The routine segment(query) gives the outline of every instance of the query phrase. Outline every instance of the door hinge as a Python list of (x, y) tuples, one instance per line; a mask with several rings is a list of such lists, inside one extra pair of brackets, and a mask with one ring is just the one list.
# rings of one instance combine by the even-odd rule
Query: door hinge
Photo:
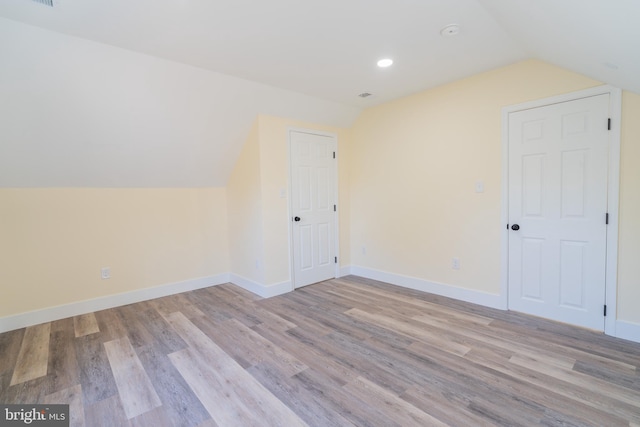
[(607, 305), (604, 305), (604, 315), (606, 318), (607, 314)]
[(509, 224), (507, 224), (506, 227), (507, 230), (509, 230)]
[(608, 118), (608, 122), (607, 124), (608, 130), (611, 130), (611, 118)]
[(336, 153), (334, 150), (333, 155), (333, 159), (337, 158), (336, 157)]
[(335, 256), (334, 261), (337, 265), (338, 261), (338, 258), (336, 257)]
[(334, 203), (334, 212), (338, 211), (337, 210), (337, 207)]
[(609, 214), (607, 211), (605, 221), (606, 225), (610, 224), (609, 223)]

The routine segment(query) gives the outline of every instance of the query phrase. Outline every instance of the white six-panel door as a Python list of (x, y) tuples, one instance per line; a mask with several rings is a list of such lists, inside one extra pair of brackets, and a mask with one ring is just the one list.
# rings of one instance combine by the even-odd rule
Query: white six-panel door
[(293, 247), (293, 279), (295, 288), (333, 278), (335, 277), (335, 189), (336, 161), (334, 155), (336, 148), (336, 137), (294, 131), (290, 131), (291, 167), (291, 203)]
[(510, 309), (599, 330), (604, 328), (606, 241), (606, 224), (608, 173), (608, 139), (609, 95), (605, 94), (512, 113), (508, 117), (509, 135), (509, 259), (508, 288)]

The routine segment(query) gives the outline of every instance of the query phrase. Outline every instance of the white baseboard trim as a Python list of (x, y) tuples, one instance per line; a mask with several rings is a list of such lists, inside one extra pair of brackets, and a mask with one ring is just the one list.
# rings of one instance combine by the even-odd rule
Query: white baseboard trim
[(344, 266), (339, 268), (339, 276), (337, 277), (342, 277), (347, 276), (352, 274), (351, 271), (351, 266)]
[(616, 325), (615, 335), (616, 337), (640, 343), (640, 324), (636, 323), (628, 322), (617, 320)]
[(269, 285), (265, 285), (235, 274), (230, 274), (230, 282), (246, 290), (264, 298), (268, 298), (286, 293), (292, 291), (293, 289), (291, 281), (287, 281)]
[(222, 284), (229, 282), (229, 273), (199, 278), (148, 288), (71, 303), (0, 318), (0, 333), (74, 316), (116, 307), (175, 294)]
[(408, 288), (464, 301), (477, 304), (488, 307), (505, 310), (504, 302), (500, 295), (483, 292), (425, 280), (358, 266), (351, 266), (350, 269), (351, 274)]

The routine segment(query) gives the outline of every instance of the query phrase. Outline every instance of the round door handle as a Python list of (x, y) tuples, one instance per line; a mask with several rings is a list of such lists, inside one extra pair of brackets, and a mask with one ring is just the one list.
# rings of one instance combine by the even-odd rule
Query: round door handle
[(302, 219), (300, 217), (296, 216), (295, 218), (294, 216), (294, 221), (298, 222)]
[(513, 224), (511, 227), (512, 230), (517, 231), (521, 228), (520, 227), (518, 224)]

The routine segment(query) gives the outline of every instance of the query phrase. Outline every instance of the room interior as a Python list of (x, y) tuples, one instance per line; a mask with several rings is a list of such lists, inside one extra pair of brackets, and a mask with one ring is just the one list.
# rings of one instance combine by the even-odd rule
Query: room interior
[[(371, 2), (327, 2), (309, 7), (288, 1), (260, 2), (187, 1), (170, 4), (55, 0), (52, 7), (35, 0), (7, 0), (0, 5), (0, 279), (0, 333), (126, 305), (232, 283), (259, 298), (294, 295), (292, 275), (288, 130), (299, 129), (329, 133), (338, 139), (337, 278), (348, 276), (421, 290), (494, 309), (506, 310), (502, 285), (503, 108), (607, 85), (621, 89), (621, 120), (613, 125), (620, 136), (618, 216), (610, 219), (617, 229), (616, 298), (607, 302), (611, 324), (604, 337), (640, 343), (640, 223), (637, 213), (640, 208), (640, 143), (640, 29), (633, 23), (640, 10), (635, 2), (565, 1), (490, 0)], [(376, 60), (391, 56), (395, 63), (387, 69), (376, 68)], [(451, 258), (459, 259), (460, 268), (452, 269)], [(456, 23), (453, 36), (445, 29)]]

